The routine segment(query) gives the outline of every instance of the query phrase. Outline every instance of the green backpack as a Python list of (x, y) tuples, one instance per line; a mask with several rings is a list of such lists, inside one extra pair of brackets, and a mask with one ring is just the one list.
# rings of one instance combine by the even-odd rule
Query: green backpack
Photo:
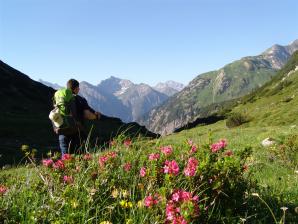
[[(69, 89), (65, 88), (56, 91), (53, 98), (53, 104), (55, 108), (51, 111), (49, 117), (51, 120), (53, 124), (54, 128), (54, 130), (57, 134), (70, 135), (77, 133), (79, 129), (72, 113), (74, 113), (76, 108), (75, 105), (75, 98), (72, 93), (73, 92)], [(70, 109), (73, 108), (72, 110)]]

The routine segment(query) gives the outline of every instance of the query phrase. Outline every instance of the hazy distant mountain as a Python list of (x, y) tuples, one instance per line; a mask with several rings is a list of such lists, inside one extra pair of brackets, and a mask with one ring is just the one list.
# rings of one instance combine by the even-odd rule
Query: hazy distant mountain
[(58, 83), (53, 83), (46, 81), (45, 81), (41, 79), (40, 79), (37, 81), (43, 84), (56, 90), (63, 88), (63, 87), (57, 84)]
[(148, 85), (144, 84), (135, 84), (128, 80), (117, 78), (111, 75), (111, 77), (103, 81), (99, 84), (97, 86), (101, 91), (108, 94), (113, 95), (119, 99), (125, 107), (130, 109), (131, 113), (130, 119), (134, 121), (154, 107), (159, 105), (165, 101), (168, 97), (164, 94), (155, 90)]
[(275, 75), (276, 71), (282, 67), (288, 60), (293, 52), (298, 49), (298, 39), (287, 46), (275, 45), (268, 49), (258, 56), (249, 56), (233, 62), (218, 70), (205, 73), (199, 75), (194, 79), (179, 93), (171, 97), (163, 104), (155, 108), (138, 121), (143, 124), (152, 131), (163, 134), (171, 133), (176, 129), (185, 125), (197, 119), (200, 115), (201, 109), (211, 104), (221, 102), (240, 97), (251, 92), (256, 88), (261, 86), (268, 81)]
[(90, 106), (97, 111), (99, 111), (106, 115), (121, 118), (124, 122), (128, 122), (132, 120), (130, 108), (127, 107), (116, 97), (114, 95), (104, 91), (100, 88), (84, 81), (80, 83), (80, 92), (79, 94), (86, 98)]
[(167, 95), (167, 96), (171, 96), (182, 90), (184, 87), (184, 85), (180, 83), (173, 81), (168, 81), (164, 83), (159, 83), (155, 86), (153, 88), (158, 91)]

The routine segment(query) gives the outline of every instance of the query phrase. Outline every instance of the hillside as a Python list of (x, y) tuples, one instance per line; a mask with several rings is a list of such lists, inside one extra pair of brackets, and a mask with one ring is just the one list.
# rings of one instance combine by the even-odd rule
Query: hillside
[(152, 111), (141, 119), (140, 123), (144, 124), (151, 130), (163, 134), (167, 134), (172, 132), (176, 129), (196, 120), (198, 118), (204, 116), (199, 112), (205, 107), (217, 103), (223, 102), (243, 96), (249, 93), (269, 81), (286, 62), (294, 51), (298, 49), (298, 40), (297, 40), (287, 46), (274, 45), (270, 48), (258, 56), (245, 57), (239, 60), (229, 64), (218, 70), (209, 72), (199, 75), (185, 87), (182, 91), (170, 98), (162, 105), (153, 109)]
[(47, 150), (57, 148), (56, 139), (52, 131), (50, 122), (48, 118), (48, 114), (52, 107), (51, 99), (53, 95), (54, 90), (38, 82), (32, 80), (24, 74), (14, 69), (0, 60), (0, 81), (1, 85), (0, 92), (1, 101), (0, 108), (0, 155), (0, 165), (6, 163), (6, 162), (19, 161), (21, 157), (20, 148), (23, 143), (42, 150), (47, 149)]

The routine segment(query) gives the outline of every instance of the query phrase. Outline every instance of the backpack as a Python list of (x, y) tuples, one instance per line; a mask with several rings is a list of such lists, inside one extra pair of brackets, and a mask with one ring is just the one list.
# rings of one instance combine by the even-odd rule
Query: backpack
[(79, 128), (75, 119), (74, 114), (76, 111), (75, 99), (73, 95), (71, 90), (66, 88), (62, 88), (64, 89), (57, 90), (54, 95), (53, 100), (54, 109), (50, 112), (49, 117), (53, 124), (54, 130), (56, 134), (68, 135), (72, 135), (77, 133), (79, 130)]

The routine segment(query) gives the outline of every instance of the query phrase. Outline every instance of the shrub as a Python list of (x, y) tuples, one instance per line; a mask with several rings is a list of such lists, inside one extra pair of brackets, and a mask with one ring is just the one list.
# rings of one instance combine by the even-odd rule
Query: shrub
[(19, 178), (15, 175), (8, 180), (0, 184), (0, 222), (23, 223), (176, 223), (217, 223), (224, 218), (229, 223), (239, 221), (238, 216), (244, 216), (243, 207), (249, 181), (244, 177), (247, 169), (246, 162), (251, 153), (250, 149), (234, 152), (228, 148), (226, 140), (221, 140), (214, 144), (198, 145), (191, 141), (186, 141), (181, 144), (162, 146), (157, 143), (128, 141), (112, 141), (108, 149), (97, 154), (73, 155), (66, 154), (62, 158), (54, 157), (42, 160), (42, 165), (38, 165), (32, 160), (33, 168), (27, 170), (24, 178)]
[(233, 113), (231, 114), (230, 114), (226, 121), (226, 126), (229, 128), (236, 127), (241, 125), (249, 121), (249, 118), (247, 116), (240, 113)]

